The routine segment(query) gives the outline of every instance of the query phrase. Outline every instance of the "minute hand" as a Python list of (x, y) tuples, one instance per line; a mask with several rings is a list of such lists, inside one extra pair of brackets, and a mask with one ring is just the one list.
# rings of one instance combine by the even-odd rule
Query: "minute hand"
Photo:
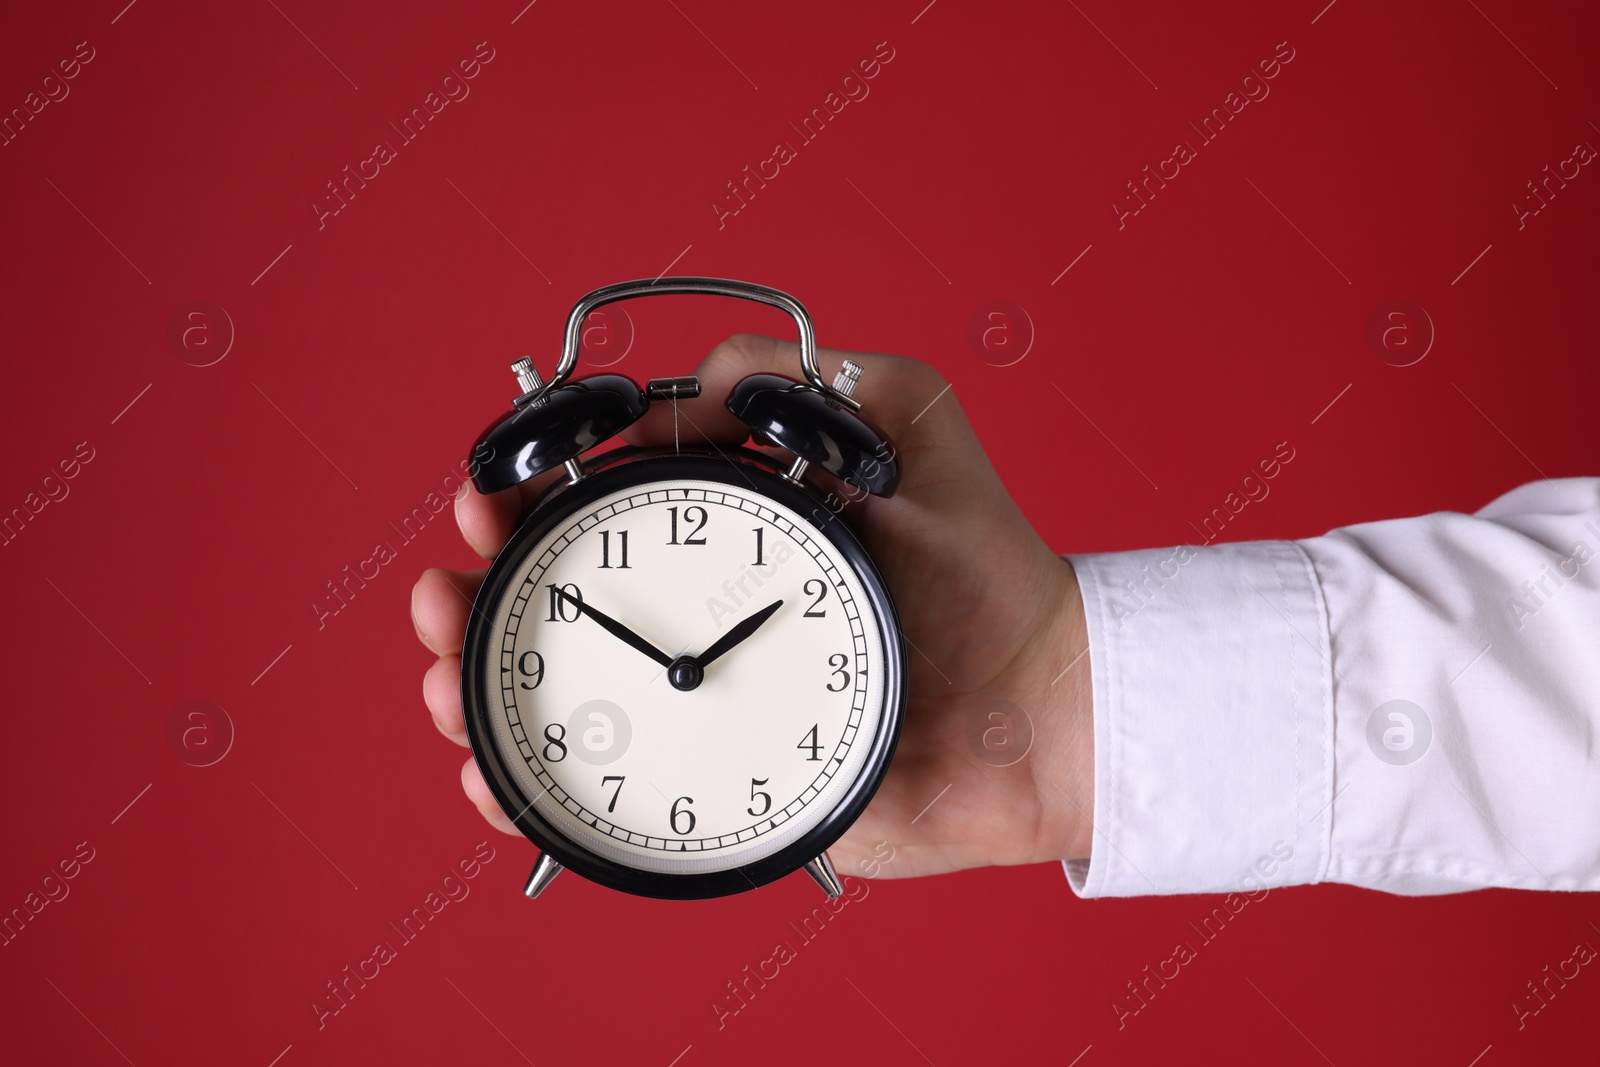
[(569, 594), (559, 586), (555, 586), (556, 592), (562, 597), (598, 623), (601, 627), (664, 667), (672, 665), (672, 658), (658, 649), (633, 631), (580, 599)]
[(751, 635), (772, 615), (782, 606), (783, 601), (779, 600), (768, 606), (736, 625), (704, 651), (695, 661), (702, 669)]

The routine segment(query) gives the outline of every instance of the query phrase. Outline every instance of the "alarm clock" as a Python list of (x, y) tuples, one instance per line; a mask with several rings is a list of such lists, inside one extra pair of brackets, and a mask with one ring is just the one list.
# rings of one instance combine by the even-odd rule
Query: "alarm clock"
[[(901, 474), (894, 447), (853, 396), (862, 368), (850, 361), (831, 383), (821, 377), (811, 316), (795, 297), (765, 286), (724, 279), (665, 278), (606, 286), (582, 297), (568, 314), (560, 363), (547, 383), (526, 356), (513, 364), (521, 393), (473, 446), (473, 483), (487, 495), (559, 468), (564, 476), (533, 502), (490, 568), (473, 606), (461, 656), (465, 719), (476, 764), (506, 816), (540, 850), (524, 892), (536, 898), (564, 867), (606, 887), (658, 899), (706, 898), (750, 890), (803, 868), (833, 898), (842, 890), (826, 851), (862, 812), (881, 782), (897, 743), (906, 704), (904, 642), (889, 589), (831, 495), (807, 477), (817, 467), (862, 493), (891, 496)], [(700, 395), (693, 376), (637, 382), (614, 372), (575, 378), (583, 323), (592, 311), (621, 299), (703, 293), (751, 300), (787, 311), (799, 329), (800, 378), (761, 372), (742, 379), (725, 405), (767, 447), (614, 447), (589, 456), (651, 407)]]

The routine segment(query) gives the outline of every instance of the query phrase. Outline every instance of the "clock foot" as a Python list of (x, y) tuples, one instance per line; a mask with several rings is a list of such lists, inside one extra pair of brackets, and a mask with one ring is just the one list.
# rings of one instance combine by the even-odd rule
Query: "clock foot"
[(804, 869), (811, 876), (830, 898), (836, 899), (843, 895), (842, 886), (828, 855), (825, 851), (806, 864)]
[(535, 899), (553, 880), (564, 869), (562, 865), (547, 854), (541, 853), (527, 881), (524, 892), (529, 899)]

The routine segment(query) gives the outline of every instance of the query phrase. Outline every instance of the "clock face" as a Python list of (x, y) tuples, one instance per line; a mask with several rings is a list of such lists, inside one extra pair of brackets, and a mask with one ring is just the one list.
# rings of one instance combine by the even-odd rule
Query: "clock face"
[(881, 614), (882, 590), (869, 591), (845, 551), (793, 508), (739, 480), (682, 479), (643, 481), (582, 502), (510, 559), (493, 602), (479, 605), (480, 723), (512, 788), (500, 790), (502, 806), (516, 799), (573, 847), (623, 867), (663, 875), (700, 875), (754, 864), (803, 839), (854, 794), (873, 754), (887, 758), (880, 736), (888, 703), (899, 699), (899, 652)]

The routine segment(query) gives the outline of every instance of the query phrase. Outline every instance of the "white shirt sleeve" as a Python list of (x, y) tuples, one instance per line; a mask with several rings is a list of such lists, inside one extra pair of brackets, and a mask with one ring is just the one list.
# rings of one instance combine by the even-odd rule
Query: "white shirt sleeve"
[(1526, 484), (1471, 515), (1447, 513), (1346, 527), (1317, 538), (1070, 557), (1083, 591), (1092, 679), (1095, 785), (1092, 857), (1065, 865), (1070, 884), (1082, 896), (1248, 891), (1276, 885), (1333, 881), (1406, 894), (1444, 893), (1491, 886), (1593, 892), (1600, 883), (1600, 479), (1575, 478)]

